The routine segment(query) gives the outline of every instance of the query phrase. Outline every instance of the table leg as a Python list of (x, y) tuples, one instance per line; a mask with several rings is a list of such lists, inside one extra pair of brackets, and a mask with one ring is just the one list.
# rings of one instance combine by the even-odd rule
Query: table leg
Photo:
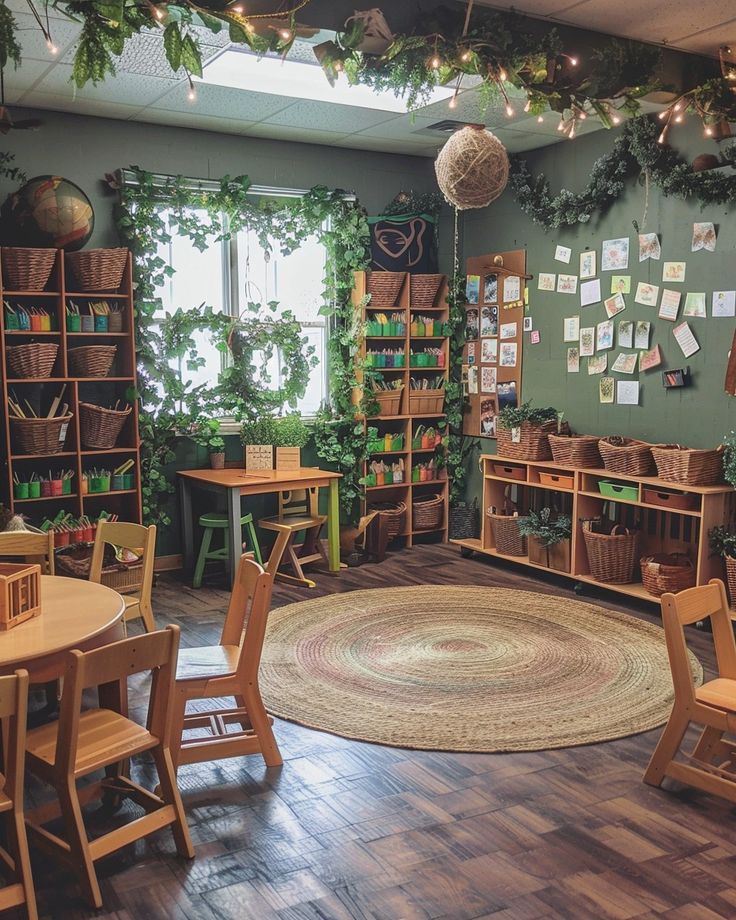
[(340, 545), (339, 522), (339, 504), (338, 479), (331, 479), (329, 484), (328, 527), (328, 548), (329, 570), (337, 573), (340, 569)]
[(227, 492), (229, 538), (228, 571), (232, 587), (234, 583), (239, 559), (242, 554), (242, 531), (240, 522), (241, 514), (241, 498), (239, 488), (229, 488)]
[(191, 491), (191, 486), (186, 477), (179, 477), (180, 501), (180, 507), (182, 522), (183, 556), (185, 572), (191, 572), (194, 565), (194, 550), (193, 513)]

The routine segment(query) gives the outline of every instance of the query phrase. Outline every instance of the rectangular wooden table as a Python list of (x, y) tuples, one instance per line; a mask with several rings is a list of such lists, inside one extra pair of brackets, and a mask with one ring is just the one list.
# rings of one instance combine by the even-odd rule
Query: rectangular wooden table
[(328, 522), (328, 550), (329, 568), (331, 572), (338, 572), (340, 567), (339, 518), (338, 482), (342, 474), (331, 471), (303, 467), (293, 471), (258, 471), (248, 472), (239, 468), (219, 470), (203, 469), (177, 471), (180, 490), (185, 569), (192, 572), (195, 560), (194, 539), (194, 524), (192, 504), (192, 488), (217, 493), (226, 492), (229, 533), (229, 549), (228, 568), (232, 584), (241, 552), (242, 536), (240, 521), (241, 513), (241, 497), (247, 496), (313, 488), (329, 487)]

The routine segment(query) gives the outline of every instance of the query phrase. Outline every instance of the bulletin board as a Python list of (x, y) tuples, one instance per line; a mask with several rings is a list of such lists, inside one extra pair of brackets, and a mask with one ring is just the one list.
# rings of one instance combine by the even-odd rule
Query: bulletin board
[(466, 259), (466, 278), (468, 301), (466, 306), (465, 341), (463, 352), (463, 384), (469, 407), (464, 417), (463, 434), (475, 437), (495, 437), (497, 413), (504, 407), (521, 405), (522, 361), (526, 293), (526, 249), (492, 253)]

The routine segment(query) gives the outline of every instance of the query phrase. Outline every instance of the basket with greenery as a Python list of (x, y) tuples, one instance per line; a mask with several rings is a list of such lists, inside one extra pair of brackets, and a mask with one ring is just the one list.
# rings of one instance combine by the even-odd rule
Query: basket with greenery
[[(708, 534), (710, 550), (713, 555), (721, 556), (725, 562), (727, 583), (730, 600), (732, 606), (736, 605), (736, 531), (731, 527), (721, 525), (711, 529)], [(726, 470), (728, 466), (727, 457), (724, 463), (724, 475), (728, 478)]]
[(275, 426), (276, 466), (277, 470), (294, 470), (301, 467), (301, 450), (306, 444), (309, 438), (309, 430), (298, 413), (292, 413), (285, 416), (277, 418)]
[(569, 433), (569, 426), (561, 420), (564, 414), (552, 407), (534, 408), (530, 400), (517, 407), (508, 407), (502, 410), (498, 417), (497, 432), (497, 453), (501, 456), (533, 461), (551, 460), (552, 456), (548, 438), (549, 434)]
[(527, 538), (530, 561), (561, 571), (570, 571), (570, 544), (572, 532), (572, 521), (570, 516), (565, 514), (557, 514), (548, 506), (539, 511), (531, 510), (519, 521), (519, 531), (523, 537)]

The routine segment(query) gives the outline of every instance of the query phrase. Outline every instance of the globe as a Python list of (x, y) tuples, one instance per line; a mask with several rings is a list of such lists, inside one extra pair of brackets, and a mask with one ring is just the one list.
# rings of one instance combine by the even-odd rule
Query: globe
[(4, 234), (10, 245), (19, 245), (60, 248), (70, 252), (81, 249), (91, 237), (94, 226), (94, 212), (90, 201), (84, 192), (73, 182), (57, 176), (46, 175), (35, 177), (27, 182), (19, 191), (9, 196), (3, 207)]

